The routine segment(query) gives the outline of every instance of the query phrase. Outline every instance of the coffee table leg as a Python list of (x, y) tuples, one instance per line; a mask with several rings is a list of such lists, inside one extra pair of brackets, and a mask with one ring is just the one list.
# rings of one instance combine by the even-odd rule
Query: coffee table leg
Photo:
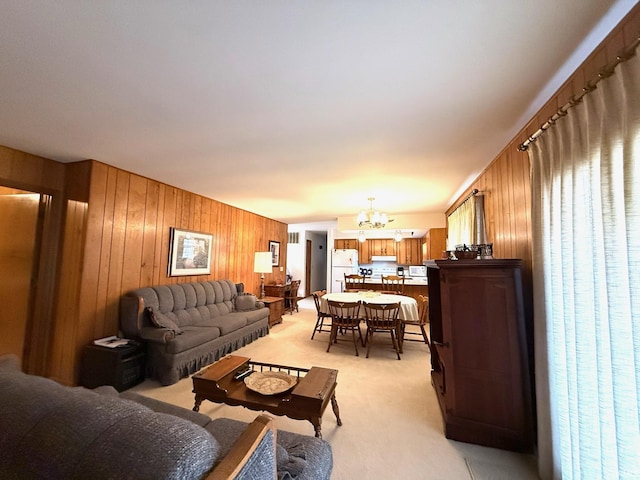
[(338, 426), (342, 426), (342, 422), (340, 418), (339, 407), (334, 393), (331, 398), (331, 402), (332, 408), (337, 420), (337, 424)]
[(196, 394), (195, 399), (195, 404), (193, 408), (193, 411), (198, 412), (201, 404), (204, 398)]
[(321, 428), (322, 417), (313, 417), (315, 418), (308, 420), (313, 424), (315, 432), (315, 437), (318, 438), (322, 439)]

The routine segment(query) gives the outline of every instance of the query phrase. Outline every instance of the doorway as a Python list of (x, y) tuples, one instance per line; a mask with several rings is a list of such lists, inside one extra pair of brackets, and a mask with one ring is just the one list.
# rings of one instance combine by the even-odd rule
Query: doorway
[(25, 352), (25, 344), (29, 324), (34, 285), (34, 270), (37, 266), (38, 230), (41, 195), (38, 193), (0, 186), (0, 306), (0, 353), (11, 353), (17, 355), (22, 362)]

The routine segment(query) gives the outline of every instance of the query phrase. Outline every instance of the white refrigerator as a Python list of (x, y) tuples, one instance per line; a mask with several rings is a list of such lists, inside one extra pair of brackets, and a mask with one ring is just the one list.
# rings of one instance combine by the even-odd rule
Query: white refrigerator
[(339, 292), (343, 291), (344, 275), (358, 273), (358, 251), (354, 249), (346, 249), (342, 250), (338, 249), (332, 249), (331, 270), (331, 283), (330, 292)]

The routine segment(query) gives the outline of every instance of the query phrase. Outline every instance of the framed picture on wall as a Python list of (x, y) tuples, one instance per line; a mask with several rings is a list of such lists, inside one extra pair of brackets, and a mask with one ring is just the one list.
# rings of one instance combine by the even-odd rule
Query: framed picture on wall
[(200, 275), (207, 275), (211, 273), (211, 253), (213, 236), (209, 234), (170, 227), (170, 234), (169, 263), (168, 276), (175, 276)]
[(269, 251), (271, 252), (272, 258), (272, 266), (279, 266), (280, 262), (280, 243), (276, 241), (269, 241)]

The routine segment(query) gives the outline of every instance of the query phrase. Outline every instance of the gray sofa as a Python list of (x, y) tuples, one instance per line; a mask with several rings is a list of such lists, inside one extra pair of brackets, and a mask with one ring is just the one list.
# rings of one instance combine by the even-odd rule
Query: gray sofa
[(219, 280), (147, 287), (133, 291), (123, 296), (120, 303), (120, 326), (125, 337), (142, 342), (146, 345), (146, 376), (157, 380), (163, 385), (170, 385), (212, 363), (229, 353), (269, 333), (269, 309), (252, 294), (245, 294), (238, 289), (243, 284), (236, 284), (229, 280)]
[(331, 448), (327, 442), (314, 437), (275, 430), (272, 418), (261, 414), (250, 424), (222, 418), (211, 420), (208, 416), (130, 392), (120, 394), (110, 385), (91, 390), (82, 387), (65, 387), (49, 379), (22, 373), (15, 355), (5, 355), (0, 358), (0, 479), (11, 479), (174, 479), (178, 480), (235, 478), (240, 479), (329, 479), (333, 463)]

